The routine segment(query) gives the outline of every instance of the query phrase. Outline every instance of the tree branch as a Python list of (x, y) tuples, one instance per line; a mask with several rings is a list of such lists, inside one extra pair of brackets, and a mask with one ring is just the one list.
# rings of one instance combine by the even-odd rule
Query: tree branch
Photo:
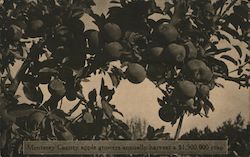
[(179, 139), (179, 137), (182, 125), (183, 124), (184, 114), (180, 117), (180, 118), (177, 129), (175, 135), (174, 139), (177, 140)]
[(10, 68), (9, 65), (6, 69), (7, 73), (7, 76), (10, 81), (13, 82), (14, 79), (12, 75), (11, 74)]
[(249, 86), (249, 82), (250, 76), (244, 75), (239, 76), (241, 77), (233, 77), (225, 75), (220, 74), (218, 73), (214, 73), (214, 76), (222, 78), (228, 81), (232, 81), (239, 84), (239, 85), (244, 87), (247, 86), (247, 87)]
[(244, 67), (248, 64), (250, 63), (250, 61), (248, 61), (246, 62), (242, 65), (238, 67), (238, 68), (231, 71), (228, 73), (232, 73), (235, 72)]

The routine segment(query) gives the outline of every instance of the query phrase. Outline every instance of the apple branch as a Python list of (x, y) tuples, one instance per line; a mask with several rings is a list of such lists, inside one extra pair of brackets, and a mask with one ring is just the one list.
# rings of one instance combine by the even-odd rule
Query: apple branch
[(177, 127), (174, 139), (177, 140), (179, 139), (180, 132), (182, 127), (184, 117), (184, 113), (180, 118), (179, 122), (178, 123), (178, 127)]
[(12, 75), (11, 74), (10, 68), (9, 65), (6, 69), (8, 79), (9, 79), (12, 83), (14, 79)]
[(249, 87), (250, 85), (249, 86), (250, 75), (248, 75), (244, 74), (239, 77), (235, 77), (224, 75), (217, 73), (216, 73), (213, 75), (220, 78), (224, 78), (223, 79), (228, 81), (232, 81), (239, 84), (240, 86), (241, 88), (241, 86), (244, 87)]
[(246, 62), (242, 65), (238, 67), (238, 68), (231, 71), (228, 73), (232, 73), (238, 71), (238, 70), (243, 68), (250, 63), (250, 60)]

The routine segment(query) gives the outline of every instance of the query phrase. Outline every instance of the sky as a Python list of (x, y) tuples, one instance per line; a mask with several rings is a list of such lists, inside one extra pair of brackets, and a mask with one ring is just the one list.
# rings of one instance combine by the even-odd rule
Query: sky
[[(173, 126), (173, 127), (169, 124), (162, 121), (161, 120), (158, 115), (159, 106), (157, 102), (157, 98), (162, 96), (161, 92), (155, 87), (153, 83), (146, 79), (143, 83), (139, 84), (132, 84), (125, 80), (122, 81), (116, 90), (115, 94), (111, 103), (116, 105), (116, 108), (124, 114), (124, 118), (118, 115), (115, 115), (119, 118), (125, 121), (133, 117), (139, 117), (146, 120), (148, 124), (157, 127), (165, 126), (167, 132), (170, 132), (172, 136), (175, 132), (177, 125)], [(243, 88), (239, 90), (237, 84), (220, 79), (217, 81), (224, 85), (224, 88), (220, 88), (216, 87), (210, 94), (210, 99), (215, 107), (215, 111), (209, 113), (209, 118), (191, 115), (185, 118), (184, 119), (181, 134), (186, 132), (195, 127), (202, 129), (208, 125), (211, 129), (216, 129), (222, 122), (229, 119), (233, 119), (240, 113), (245, 119), (249, 121), (250, 106), (249, 102), (250, 98), (249, 89)], [(97, 75), (90, 78), (90, 82), (83, 83), (83, 89), (84, 93), (88, 93), (90, 91), (95, 88), (99, 89), (100, 87), (101, 78), (104, 77), (107, 84), (112, 87), (110, 78), (106, 76), (101, 76)], [(108, 0), (95, 0), (96, 4), (93, 8), (94, 11), (99, 14), (103, 13), (106, 14), (109, 6)], [(86, 15), (83, 19), (87, 29), (98, 29), (92, 22), (93, 19)], [(63, 109), (66, 111), (70, 110), (76, 102), (68, 102), (64, 101), (66, 105), (63, 105)], [(20, 86), (17, 94), (21, 95), (20, 102), (30, 102), (26, 99), (25, 99)], [(43, 86), (42, 90), (44, 91), (45, 95), (45, 100), (49, 97), (49, 93), (46, 86)], [(18, 69), (21, 63), (17, 63), (13, 69)], [(233, 56), (237, 57), (235, 50), (231, 52)], [(233, 66), (228, 63), (229, 67), (233, 69)], [(158, 14), (153, 18), (160, 18)], [(163, 0), (158, 1), (163, 5)], [(244, 52), (250, 52), (246, 48)], [(225, 43), (221, 43), (222, 48)], [(245, 44), (242, 44), (243, 49), (244, 48)]]

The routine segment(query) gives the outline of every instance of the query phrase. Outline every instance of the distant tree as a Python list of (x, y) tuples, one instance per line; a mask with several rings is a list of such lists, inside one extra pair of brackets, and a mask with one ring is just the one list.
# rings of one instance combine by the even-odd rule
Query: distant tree
[(129, 129), (132, 135), (132, 139), (143, 139), (141, 138), (145, 137), (148, 123), (146, 122), (147, 121), (139, 117), (134, 117), (126, 121), (126, 123), (129, 127)]
[(143, 140), (141, 139), (148, 140), (157, 140), (170, 139), (170, 134), (167, 132), (166, 131), (164, 126), (163, 126), (160, 128), (155, 128), (149, 125), (148, 124), (144, 119), (136, 117), (129, 119), (126, 123), (129, 127), (129, 131), (130, 131), (132, 136), (132, 140)]
[(250, 125), (245, 125), (244, 120), (240, 114), (239, 114), (234, 121), (229, 120), (224, 122), (223, 123), (223, 124), (213, 131), (208, 128), (210, 127), (206, 127), (202, 130), (199, 130), (195, 128), (184, 134), (179, 138), (185, 140), (187, 139), (192, 140), (228, 140), (229, 146), (229, 152), (228, 156), (232, 157), (235, 156), (245, 157), (249, 156), (250, 152), (249, 148), (250, 146)]

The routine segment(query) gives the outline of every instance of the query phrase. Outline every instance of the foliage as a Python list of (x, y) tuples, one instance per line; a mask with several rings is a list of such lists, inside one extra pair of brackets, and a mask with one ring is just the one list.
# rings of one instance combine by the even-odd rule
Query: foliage
[(140, 118), (135, 118), (135, 117), (127, 121), (126, 123), (129, 127), (129, 129), (132, 135), (132, 140), (165, 140), (170, 139), (170, 134), (166, 132), (165, 131), (165, 127), (163, 126), (160, 128), (155, 128), (150, 125), (149, 126), (145, 120)]
[[(153, 82), (164, 94), (164, 98), (157, 98), (161, 107), (159, 114), (162, 120), (175, 124), (178, 119), (182, 119), (184, 114), (189, 113), (208, 116), (209, 109), (214, 110), (214, 106), (209, 100), (209, 91), (220, 84), (215, 81), (220, 78), (238, 83), (240, 87), (249, 87), (249, 69), (246, 68), (249, 63), (249, 53), (242, 50), (242, 46), (232, 44), (232, 37), (249, 46), (249, 22), (247, 18), (249, 10), (247, 1), (217, 1), (213, 4), (209, 1), (187, 0), (166, 1), (164, 10), (157, 6), (155, 0), (143, 1), (131, 0), (111, 1), (116, 5), (109, 8), (108, 15), (97, 15), (90, 9), (95, 3), (91, 0), (72, 0), (68, 1), (58, 0), (5, 0), (0, 6), (0, 74), (1, 78), (0, 91), (1, 142), (0, 149), (4, 151), (2, 156), (16, 156), (21, 153), (21, 140), (54, 140), (59, 139), (63, 140), (90, 139), (132, 139), (129, 128), (125, 123), (114, 117), (113, 112), (121, 113), (110, 102), (122, 79), (127, 79), (132, 83), (137, 84), (143, 82), (146, 78)], [(83, 93), (84, 83), (90, 75), (109, 74), (115, 88), (109, 89), (105, 84), (104, 78), (102, 79), (100, 91), (94, 90), (88, 93)], [(84, 14), (88, 14), (94, 18), (99, 30), (85, 30), (85, 26), (81, 18)], [(65, 96), (69, 101), (78, 100), (77, 104), (66, 114), (59, 106)], [(16, 92), (21, 83), (25, 97), (34, 103), (31, 104), (19, 104)], [(22, 64), (15, 77), (12, 76), (10, 66), (15, 64), (18, 59)], [(154, 139), (159, 130), (161, 135), (164, 129), (156, 130), (148, 127), (148, 139)], [(51, 96), (48, 100), (44, 100), (44, 95), (40, 85), (47, 85)], [(73, 119), (71, 115), (81, 106), (85, 107), (82, 113)], [(149, 17), (156, 13), (162, 15), (166, 18), (155, 21)], [(233, 63), (237, 69), (230, 72), (225, 60)], [(232, 48), (238, 52), (238, 58), (230, 56), (228, 52)], [(229, 47), (219, 48), (218, 43), (227, 40)], [(113, 61), (121, 63), (121, 67), (113, 66)], [(187, 94), (191, 91), (194, 95)], [(215, 41), (210, 39), (216, 37)], [(123, 67), (128, 67), (124, 71)]]
[(213, 131), (211, 130), (207, 127), (202, 130), (197, 130), (199, 129), (195, 128), (184, 134), (180, 137), (180, 139), (187, 140), (194, 140), (192, 139), (199, 140), (228, 140), (229, 146), (229, 152), (228, 156), (248, 156), (249, 154), (249, 132), (250, 126), (245, 124), (244, 120), (240, 114), (239, 114), (234, 121), (229, 120), (224, 122), (223, 123), (223, 124)]

